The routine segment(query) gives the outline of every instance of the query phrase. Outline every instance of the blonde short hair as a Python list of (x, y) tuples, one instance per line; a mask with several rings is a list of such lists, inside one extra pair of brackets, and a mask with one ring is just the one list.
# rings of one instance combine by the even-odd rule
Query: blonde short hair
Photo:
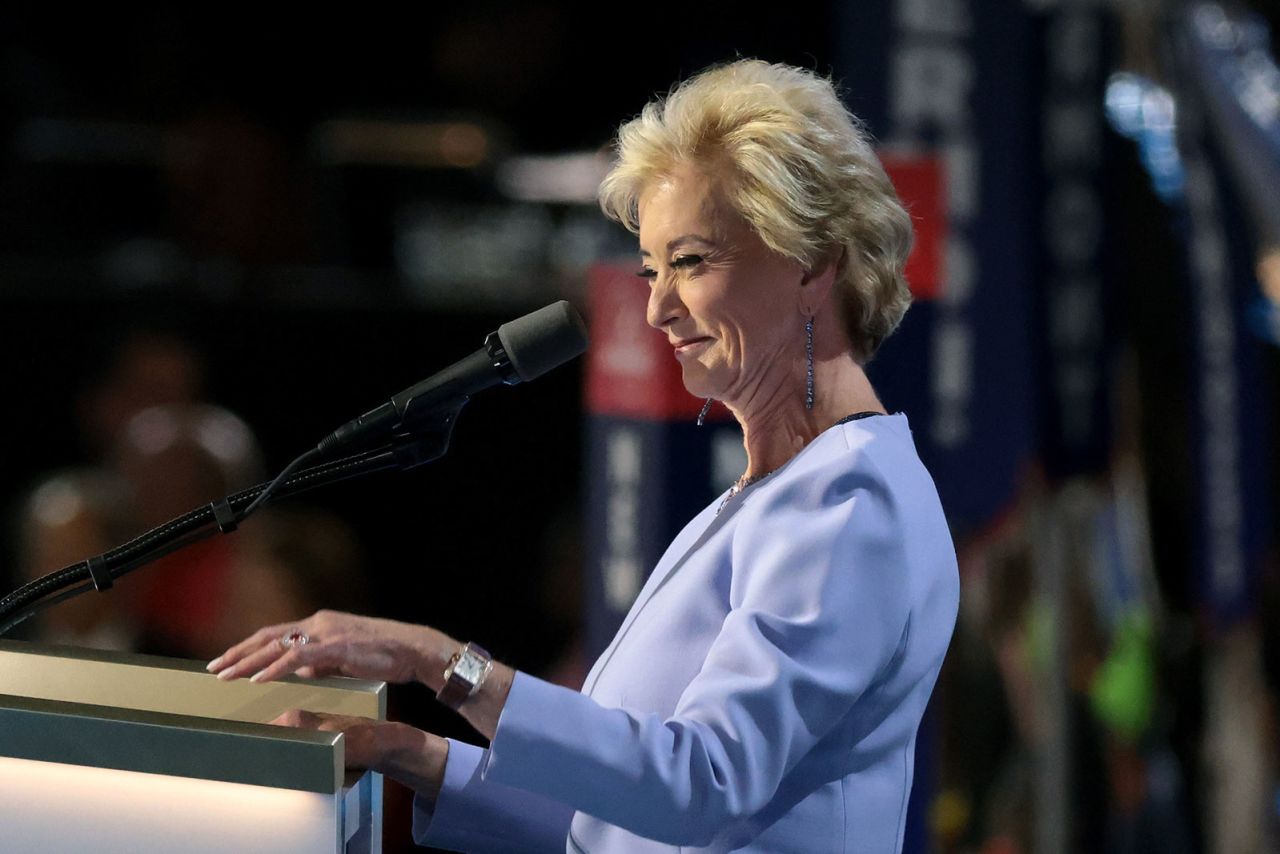
[(811, 268), (832, 257), (839, 258), (837, 288), (842, 296), (843, 318), (857, 361), (866, 364), (899, 323), (912, 301), (903, 271), (913, 240), (911, 221), (875, 153), (862, 123), (846, 109), (830, 81), (804, 69), (747, 59), (708, 68), (645, 107), (640, 115), (620, 126), (616, 140), (616, 162), (598, 189), (603, 212), (638, 234), (638, 200), (646, 185), (686, 163), (709, 169), (727, 168), (730, 179), (727, 193), (734, 206), (770, 249)]

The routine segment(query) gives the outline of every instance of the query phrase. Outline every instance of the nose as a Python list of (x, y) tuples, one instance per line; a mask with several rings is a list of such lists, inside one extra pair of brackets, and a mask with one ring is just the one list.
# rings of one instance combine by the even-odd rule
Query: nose
[(669, 270), (665, 276), (660, 272), (652, 281), (647, 305), (646, 318), (648, 323), (655, 328), (661, 330), (682, 316), (685, 310), (673, 281), (674, 277)]

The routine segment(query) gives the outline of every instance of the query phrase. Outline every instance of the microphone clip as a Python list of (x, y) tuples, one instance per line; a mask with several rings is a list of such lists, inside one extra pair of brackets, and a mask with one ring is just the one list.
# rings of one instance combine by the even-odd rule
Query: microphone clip
[(432, 409), (428, 412), (419, 414), (413, 419), (412, 432), (395, 434), (392, 438), (390, 448), (401, 471), (409, 470), (441, 458), (447, 453), (453, 430), (459, 414), (469, 398), (464, 398), (451, 406)]

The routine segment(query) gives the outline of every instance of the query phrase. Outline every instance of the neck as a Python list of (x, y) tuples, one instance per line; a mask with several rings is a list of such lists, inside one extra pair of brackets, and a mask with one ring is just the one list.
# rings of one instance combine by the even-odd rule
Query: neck
[(784, 465), (821, 433), (849, 414), (866, 411), (885, 412), (861, 366), (846, 351), (832, 357), (816, 359), (814, 367), (815, 402), (812, 411), (805, 408), (805, 389), (791, 382), (767, 395), (757, 395), (754, 399), (740, 403), (725, 402), (742, 426), (748, 461), (745, 477), (759, 477)]

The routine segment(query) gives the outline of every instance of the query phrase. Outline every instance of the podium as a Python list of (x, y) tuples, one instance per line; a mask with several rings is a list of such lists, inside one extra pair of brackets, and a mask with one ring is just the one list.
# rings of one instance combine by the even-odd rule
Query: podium
[(381, 851), (382, 775), (344, 773), (344, 738), (340, 733), (314, 732), (267, 724), (289, 708), (386, 719), (386, 683), (340, 678), (253, 683), (246, 680), (225, 683), (206, 673), (201, 662), (0, 640), (0, 846), (6, 854), (56, 854), (60, 852), (181, 852), (187, 854), (234, 852), (377, 854)]

